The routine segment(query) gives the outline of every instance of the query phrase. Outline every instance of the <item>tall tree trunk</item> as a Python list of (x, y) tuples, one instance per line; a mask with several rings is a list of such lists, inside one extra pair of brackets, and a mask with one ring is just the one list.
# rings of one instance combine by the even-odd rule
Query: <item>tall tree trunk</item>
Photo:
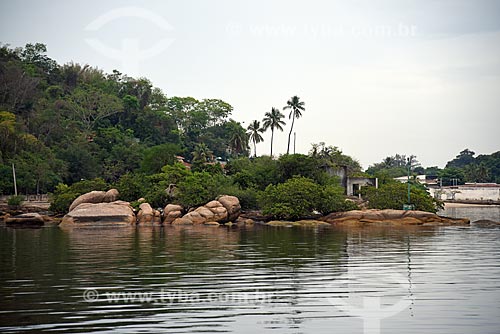
[(274, 129), (272, 126), (271, 131), (272, 131), (271, 140), (271, 159), (273, 156), (273, 139), (274, 133)]
[(292, 124), (289, 134), (288, 139), (287, 154), (289, 154), (289, 150), (290, 146), (291, 136), (293, 129), (295, 117), (294, 113), (292, 113), (293, 118), (292, 120)]
[(256, 140), (255, 139), (253, 140), (254, 144), (254, 157), (257, 157), (256, 150)]

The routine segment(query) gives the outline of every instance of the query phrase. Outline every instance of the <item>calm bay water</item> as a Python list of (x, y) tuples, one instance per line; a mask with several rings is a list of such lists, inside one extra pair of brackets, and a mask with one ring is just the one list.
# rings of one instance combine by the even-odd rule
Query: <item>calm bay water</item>
[[(212, 333), (216, 332), (265, 333), (500, 333), (500, 228), (481, 229), (476, 227), (327, 229), (270, 228), (256, 226), (251, 228), (182, 227), (62, 230), (56, 227), (37, 229), (18, 229), (0, 228), (0, 297), (0, 332), (88, 332)], [(129, 293), (130, 300), (123, 300), (121, 293)]]
[(459, 218), (464, 217), (469, 218), (473, 222), (479, 220), (491, 220), (496, 222), (500, 222), (500, 205), (467, 205), (445, 204), (444, 210), (440, 211), (439, 214), (451, 217)]

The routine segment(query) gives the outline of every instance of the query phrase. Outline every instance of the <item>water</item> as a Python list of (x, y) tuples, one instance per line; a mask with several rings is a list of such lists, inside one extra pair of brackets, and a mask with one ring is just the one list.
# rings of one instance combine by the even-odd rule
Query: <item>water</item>
[[(35, 332), (202, 333), (234, 332), (240, 333), (500, 333), (500, 228), (481, 229), (476, 227), (432, 227), (336, 229), (267, 228), (260, 226), (245, 228), (184, 227), (62, 230), (56, 227), (37, 229), (20, 229), (0, 228), (0, 333)], [(111, 301), (112, 293), (146, 293), (152, 300)], [(94, 297), (94, 289), (100, 298), (93, 302), (85, 301)]]
[(490, 220), (497, 222), (500, 222), (500, 205), (472, 205), (456, 204), (452, 204), (446, 203), (444, 210), (440, 211), (439, 214), (451, 217), (457, 217), (455, 218), (465, 217), (469, 218), (472, 222), (485, 219)]

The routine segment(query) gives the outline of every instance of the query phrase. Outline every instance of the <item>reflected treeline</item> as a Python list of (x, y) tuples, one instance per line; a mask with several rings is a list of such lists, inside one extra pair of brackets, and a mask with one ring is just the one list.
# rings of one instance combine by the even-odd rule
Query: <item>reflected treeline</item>
[[(346, 272), (350, 260), (357, 258), (376, 261), (377, 251), (387, 248), (396, 263), (408, 263), (407, 271), (410, 275), (410, 256), (412, 243), (436, 234), (438, 227), (364, 227), (313, 229), (307, 228), (278, 228), (258, 226), (242, 228), (195, 226), (141, 227), (104, 229), (88, 228), (63, 230), (58, 228), (20, 229), (0, 228), (1, 276), (3, 284), (0, 289), (3, 300), (0, 310), (11, 311), (2, 315), (2, 322), (19, 326), (42, 324), (62, 326), (75, 321), (65, 315), (77, 315), (88, 321), (103, 321), (101, 329), (105, 329), (106, 321), (124, 321), (132, 316), (116, 305), (85, 303), (82, 295), (85, 288), (95, 288), (105, 291), (111, 289), (118, 291), (154, 291), (164, 288), (205, 293), (227, 291), (236, 292), (267, 291), (278, 295), (277, 305), (284, 305), (293, 312), (300, 313), (301, 299), (308, 295), (308, 289), (327, 285)], [(141, 316), (154, 318), (159, 312), (166, 312), (187, 314), (189, 310), (185, 305), (173, 306), (160, 310), (154, 305), (139, 305)]]
[(3, 313), (0, 322), (4, 327), (8, 324), (19, 326), (48, 323), (60, 320), (60, 315), (54, 314), (50, 311), (63, 311), (68, 308), (68, 304), (61, 302), (69, 300), (71, 293), (69, 288), (72, 283), (73, 267), (66, 265), (70, 256), (68, 252), (69, 244), (67, 237), (56, 228), (24, 229), (0, 228), (0, 279), (2, 283), (0, 287), (0, 295), (2, 299), (0, 309)]
[(236, 256), (243, 259), (251, 255), (262, 259), (266, 259), (263, 264), (270, 264), (288, 266), (298, 268), (307, 264), (311, 261), (319, 257), (324, 257), (332, 260), (342, 257), (345, 249), (347, 234), (343, 231), (334, 231), (330, 229), (296, 228), (287, 228), (261, 227), (257, 226), (248, 230), (242, 230), (240, 234), (240, 246)]

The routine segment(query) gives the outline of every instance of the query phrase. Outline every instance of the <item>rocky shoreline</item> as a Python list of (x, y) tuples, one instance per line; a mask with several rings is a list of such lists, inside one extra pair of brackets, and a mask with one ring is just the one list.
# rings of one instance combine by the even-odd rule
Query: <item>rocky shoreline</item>
[[(258, 211), (242, 212), (238, 197), (223, 195), (201, 206), (187, 210), (180, 205), (168, 204), (162, 209), (157, 210), (152, 208), (150, 204), (143, 200), (137, 213), (128, 202), (118, 200), (119, 195), (117, 189), (112, 189), (106, 192), (102, 191), (93, 191), (79, 196), (70, 206), (70, 210), (61, 220), (47, 215), (36, 213), (23, 213), (12, 216), (8, 214), (4, 215), (2, 221), (8, 226), (25, 227), (35, 227), (50, 224), (57, 224), (62, 228), (138, 226), (175, 226), (204, 225), (208, 226), (233, 225), (243, 226), (256, 224), (275, 227), (319, 227), (342, 226), (466, 226), (470, 224), (469, 219), (444, 217), (436, 214), (422, 211), (386, 210), (359, 210), (331, 213), (324, 216), (318, 215), (295, 221), (282, 221), (274, 220)], [(476, 226), (500, 226), (500, 222), (482, 221)]]
[(99, 191), (94, 191), (80, 196), (71, 204), (69, 212), (63, 217), (60, 226), (63, 227), (80, 227), (92, 225), (136, 225), (140, 226), (149, 225), (219, 225), (237, 221), (241, 213), (241, 206), (237, 197), (225, 195), (220, 196), (216, 199), (196, 208), (186, 209), (179, 205), (173, 204), (168, 204), (161, 210), (153, 209), (150, 204), (141, 199), (137, 215), (128, 202), (121, 201), (117, 200), (118, 196), (118, 190), (112, 189), (107, 192)]

